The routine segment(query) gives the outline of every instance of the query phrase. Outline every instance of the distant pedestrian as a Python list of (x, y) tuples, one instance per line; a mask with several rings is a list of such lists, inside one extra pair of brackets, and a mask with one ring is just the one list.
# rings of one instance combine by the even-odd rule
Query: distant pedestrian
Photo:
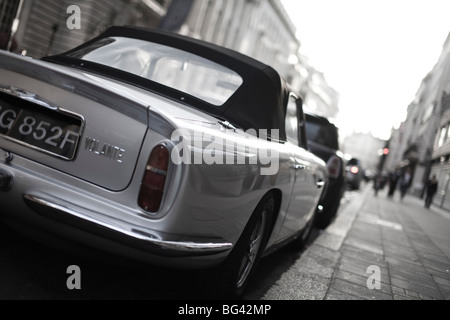
[(397, 187), (400, 176), (400, 173), (397, 169), (395, 172), (391, 172), (389, 175), (389, 186), (388, 197), (391, 198), (394, 196), (395, 191)]
[(425, 203), (425, 208), (429, 208), (432, 202), (434, 196), (437, 191), (438, 184), (435, 173), (429, 181), (428, 180), (427, 187)]
[(382, 189), (383, 178), (381, 174), (379, 172), (375, 177), (373, 183), (374, 193), (376, 197), (378, 194), (379, 189)]
[(400, 178), (399, 182), (400, 184), (401, 199), (402, 201), (409, 187), (411, 179), (411, 175), (410, 170), (408, 167)]

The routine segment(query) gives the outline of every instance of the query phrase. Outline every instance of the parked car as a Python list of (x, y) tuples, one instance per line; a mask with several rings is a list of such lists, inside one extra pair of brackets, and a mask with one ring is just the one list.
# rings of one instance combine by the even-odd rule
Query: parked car
[(326, 228), (333, 220), (336, 216), (340, 203), (342, 197), (345, 191), (345, 176), (343, 154), (340, 150), (339, 145), (338, 132), (338, 128), (326, 118), (312, 113), (305, 113), (308, 149), (326, 162), (329, 182), (321, 203), (322, 209), (316, 218), (316, 225), (320, 228)]
[(364, 176), (364, 171), (361, 165), (361, 161), (356, 158), (352, 158), (347, 162), (346, 167), (346, 177), (348, 186), (352, 189), (355, 190), (359, 189), (360, 187), (361, 182)]
[(311, 229), (319, 201), (327, 182), (325, 162), (307, 150), (302, 102), (274, 69), (251, 58), (215, 45), (167, 32), (134, 27), (112, 27), (96, 38), (66, 53), (37, 60), (0, 51), (0, 188), (1, 216), (11, 225), (30, 234), (42, 234), (44, 238), (66, 238), (97, 249), (158, 265), (207, 270), (212, 280), (208, 282), (211, 292), (219, 297), (239, 297), (243, 293), (260, 258), (289, 241), (304, 242)]

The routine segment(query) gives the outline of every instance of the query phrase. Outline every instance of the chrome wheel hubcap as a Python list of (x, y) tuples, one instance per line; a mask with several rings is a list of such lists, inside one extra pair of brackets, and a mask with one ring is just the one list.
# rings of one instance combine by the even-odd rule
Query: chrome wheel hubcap
[(249, 240), (246, 252), (242, 260), (238, 276), (237, 288), (240, 288), (245, 282), (250, 272), (253, 267), (262, 242), (266, 223), (266, 215), (267, 213), (265, 209), (261, 215), (253, 231)]

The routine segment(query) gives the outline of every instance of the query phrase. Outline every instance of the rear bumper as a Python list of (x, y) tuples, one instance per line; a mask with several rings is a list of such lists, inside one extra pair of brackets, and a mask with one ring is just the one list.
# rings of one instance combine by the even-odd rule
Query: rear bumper
[(30, 227), (39, 234), (55, 236), (108, 253), (160, 266), (177, 267), (196, 269), (214, 266), (221, 263), (231, 251), (233, 244), (218, 237), (191, 236), (188, 231), (184, 234), (174, 233), (160, 227), (164, 227), (164, 223), (141, 218), (134, 213), (126, 212), (126, 207), (114, 208), (110, 201), (102, 205), (101, 197), (85, 193), (67, 183), (58, 183), (60, 173), (38, 175), (35, 170), (52, 170), (38, 165), (31, 170), (31, 162), (24, 160), (30, 166), (26, 169), (12, 165), (5, 165), (0, 162), (0, 169), (11, 174), (12, 178), (11, 186), (6, 189), (0, 191), (0, 218), (7, 220), (17, 226), (23, 225), (25, 229)]
[(227, 251), (233, 247), (231, 243), (215, 241), (213, 240), (208, 241), (190, 240), (186, 238), (183, 239), (179, 236), (164, 235), (163, 233), (152, 230), (144, 229), (130, 225), (124, 222), (114, 224), (109, 221), (103, 221), (98, 217), (89, 216), (66, 205), (58, 203), (54, 200), (45, 199), (39, 196), (25, 194), (23, 198), (30, 208), (37, 213), (49, 218), (107, 238), (118, 241), (136, 248), (143, 249), (164, 256), (179, 257), (193, 255), (205, 255), (218, 253)]

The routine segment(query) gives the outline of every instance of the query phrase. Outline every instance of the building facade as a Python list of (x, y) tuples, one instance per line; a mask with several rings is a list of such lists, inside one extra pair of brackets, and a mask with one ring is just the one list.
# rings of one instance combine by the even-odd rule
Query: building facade
[(386, 162), (385, 169), (392, 171), (398, 168), (403, 169), (408, 167), (412, 170), (413, 176), (410, 188), (410, 193), (422, 197), (426, 191), (426, 185), (430, 175), (436, 174), (439, 181), (439, 190), (434, 200), (435, 204), (450, 210), (450, 194), (448, 188), (450, 177), (450, 165), (448, 165), (450, 156), (450, 142), (449, 137), (450, 109), (450, 34), (443, 46), (443, 50), (439, 59), (433, 68), (422, 81), (414, 99), (408, 107), (406, 119), (397, 130), (393, 130), (389, 143), (391, 152)]
[[(41, 0), (2, 0), (3, 6), (10, 8), (8, 16), (5, 12), (0, 12), (0, 19), (11, 22), (9, 29), (1, 27), (11, 31), (12, 27), (11, 16), (16, 18), (16, 30), (12, 35), (17, 47), (15, 51), (26, 50), (28, 56), (39, 58), (46, 55), (57, 54), (68, 50), (96, 36), (112, 25), (133, 25), (151, 27), (156, 27), (165, 15), (170, 4), (170, 0), (145, 0), (141, 1), (125, 0)], [(79, 28), (69, 28), (72, 18), (79, 18)], [(79, 16), (74, 16), (78, 12), (72, 9), (73, 4), (77, 6)], [(13, 3), (18, 4), (14, 8)], [(9, 6), (3, 5), (9, 3)]]
[(292, 66), (295, 62), (294, 58), (299, 51), (300, 43), (296, 36), (296, 29), (284, 8), (280, 0), (195, 0), (186, 21), (181, 27), (179, 33), (220, 45), (252, 57), (273, 67), (290, 82), (298, 75), (292, 70)]
[(346, 155), (347, 160), (351, 158), (356, 158), (361, 161), (362, 168), (369, 172), (374, 173), (378, 171), (378, 166), (380, 161), (381, 153), (386, 144), (386, 141), (375, 137), (370, 133), (358, 133), (354, 133), (349, 135), (344, 138), (342, 146), (341, 145), (342, 150)]
[[(17, 52), (25, 50), (27, 55), (36, 58), (60, 53), (68, 50), (96, 36), (112, 25), (131, 25), (165, 29), (220, 45), (240, 52), (268, 64), (278, 71), (303, 98), (306, 110), (331, 118), (335, 118), (338, 112), (339, 94), (327, 84), (324, 75), (308, 63), (308, 59), (300, 54), (300, 42), (296, 35), (296, 28), (280, 0), (95, 0), (2, 0), (0, 7), (0, 46), (3, 33), (5, 50), (9, 39), (14, 39), (13, 51)], [(73, 4), (77, 7), (80, 21), (76, 28), (70, 28), (71, 21), (77, 13), (72, 9)]]
[(324, 75), (308, 63), (308, 59), (300, 53), (300, 42), (296, 35), (296, 28), (285, 9), (280, 0), (194, 0), (189, 14), (185, 22), (180, 28), (179, 33), (217, 44), (240, 52), (263, 62), (275, 68), (302, 97), (307, 110), (329, 118), (335, 118), (339, 110), (339, 94), (327, 84)]
[(442, 116), (438, 133), (436, 137), (433, 153), (432, 160), (431, 172), (430, 176), (435, 174), (438, 179), (438, 191), (434, 198), (434, 204), (446, 209), (450, 211), (450, 145), (449, 134), (450, 112), (450, 97), (448, 94), (443, 98), (442, 105), (443, 109)]
[(297, 90), (300, 92), (304, 100), (304, 104), (305, 110), (324, 116), (330, 119), (336, 119), (339, 111), (339, 101), (340, 97), (339, 93), (330, 86), (328, 84), (323, 73), (317, 70), (308, 64), (307, 60), (303, 56), (300, 72), (301, 77), (300, 79), (301, 83), (296, 85)]
[(22, 4), (22, 1), (7, 1), (3, 0), (5, 1), (0, 2), (0, 49), (4, 50), (13, 51), (17, 50), (17, 42), (13, 41), (12, 34), (16, 31), (18, 18)]
[(436, 89), (436, 97), (434, 102), (439, 110), (438, 127), (436, 137), (435, 136), (431, 160), (431, 169), (430, 175), (436, 174), (438, 181), (438, 191), (434, 199), (434, 204), (450, 211), (450, 32), (439, 60), (435, 67), (439, 72), (440, 80)]

